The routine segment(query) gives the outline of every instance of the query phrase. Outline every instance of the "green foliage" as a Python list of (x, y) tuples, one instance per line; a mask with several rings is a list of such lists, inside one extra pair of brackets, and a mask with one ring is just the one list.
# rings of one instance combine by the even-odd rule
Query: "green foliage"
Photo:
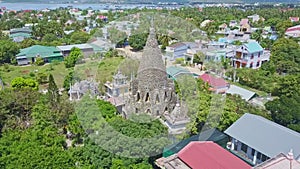
[(69, 68), (74, 67), (77, 62), (78, 61), (83, 58), (83, 54), (81, 50), (79, 48), (73, 47), (75, 48), (72, 48), (70, 53), (69, 56), (65, 57), (65, 63), (64, 61), (66, 68)]
[(42, 72), (38, 72), (36, 76), (36, 79), (39, 84), (44, 84), (48, 82), (47, 74)]
[(41, 66), (45, 64), (44, 59), (41, 57), (36, 57), (34, 64), (38, 66)]
[(18, 89), (29, 88), (33, 90), (38, 90), (38, 82), (33, 79), (29, 78), (18, 77), (14, 79), (13, 79), (11, 83), (11, 87), (14, 89)]
[(6, 63), (11, 63), (11, 61), (19, 51), (19, 48), (17, 44), (9, 40), (0, 40), (0, 65)]
[(279, 39), (273, 44), (271, 52), (272, 53), (272, 57), (271, 62), (273, 62), (276, 66), (276, 70), (279, 74), (286, 73), (290, 73), (294, 74), (300, 72), (300, 51), (299, 44), (293, 40), (285, 38), (280, 38), (282, 39)]
[(48, 98), (50, 102), (50, 105), (53, 107), (57, 107), (57, 104), (58, 106), (60, 96), (59, 95), (59, 91), (57, 86), (55, 82), (52, 74), (50, 74), (49, 77), (48, 90), (47, 95), (48, 93)]
[(300, 97), (299, 92), (296, 94), (294, 94), (291, 96), (290, 97), (283, 95), (278, 99), (276, 99), (273, 101), (266, 103), (266, 108), (271, 111), (271, 115), (275, 122), (280, 124), (291, 128), (296, 130), (296, 131), (300, 132), (299, 128), (300, 126), (300, 107), (299, 103)]
[(120, 42), (121, 41), (125, 41), (123, 40), (127, 38), (127, 37), (126, 33), (118, 30), (119, 29), (114, 28), (110, 28), (108, 31), (109, 35), (109, 40), (110, 38), (111, 42), (116, 44)]
[(66, 76), (65, 77), (63, 83), (63, 87), (67, 92), (70, 88), (70, 85), (73, 85), (75, 82), (80, 80), (79, 78), (75, 76), (74, 71), (70, 71), (68, 75)]
[(148, 38), (148, 33), (144, 33), (142, 34), (135, 34), (130, 36), (128, 41), (130, 46), (135, 50), (142, 50), (146, 44), (147, 36)]
[(80, 44), (85, 43), (89, 40), (90, 36), (88, 33), (81, 31), (77, 31), (79, 32), (74, 32), (72, 33), (70, 38), (71, 42), (72, 43), (76, 44)]

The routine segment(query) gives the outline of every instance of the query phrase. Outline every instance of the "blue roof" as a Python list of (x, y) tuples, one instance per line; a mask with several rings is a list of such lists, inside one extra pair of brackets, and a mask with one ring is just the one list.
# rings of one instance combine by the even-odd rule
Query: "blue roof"
[(259, 51), (263, 51), (263, 49), (259, 43), (255, 42), (250, 42), (246, 44), (245, 45), (250, 53), (259, 52)]

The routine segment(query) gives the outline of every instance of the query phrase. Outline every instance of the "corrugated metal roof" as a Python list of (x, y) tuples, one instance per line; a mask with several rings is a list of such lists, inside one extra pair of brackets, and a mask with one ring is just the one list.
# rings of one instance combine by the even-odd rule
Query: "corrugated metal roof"
[(62, 51), (68, 51), (72, 49), (74, 47), (81, 49), (86, 49), (93, 48), (91, 45), (87, 44), (77, 44), (73, 45), (68, 45), (62, 46), (58, 46), (56, 47)]
[(241, 98), (247, 100), (245, 101), (249, 101), (256, 93), (246, 89), (240, 87), (235, 85), (230, 85), (230, 86), (226, 93), (232, 94), (233, 95), (235, 94), (241, 96)]
[(199, 142), (195, 141), (190, 143), (183, 149), (178, 153), (178, 157), (183, 161), (190, 167), (194, 169), (249, 169), (252, 167), (237, 157), (218, 145), (217, 144), (210, 141), (204, 142)]
[(255, 42), (250, 42), (244, 45), (246, 46), (248, 51), (251, 53), (262, 51), (263, 51), (263, 49), (259, 43)]
[(294, 131), (278, 124), (262, 117), (255, 115), (246, 113), (233, 124), (224, 132), (230, 136), (238, 140), (256, 150), (269, 157), (274, 157), (280, 153), (284, 153), (286, 154), (292, 149), (294, 153), (294, 157), (300, 155), (300, 133)]
[(27, 48), (21, 49), (19, 54), (15, 55), (19, 58), (20, 56), (20, 58), (26, 56), (24, 57), (29, 58), (36, 57), (38, 55), (43, 58), (45, 57), (62, 56), (62, 55), (59, 50), (56, 47), (52, 46), (48, 46), (34, 45), (32, 46)]

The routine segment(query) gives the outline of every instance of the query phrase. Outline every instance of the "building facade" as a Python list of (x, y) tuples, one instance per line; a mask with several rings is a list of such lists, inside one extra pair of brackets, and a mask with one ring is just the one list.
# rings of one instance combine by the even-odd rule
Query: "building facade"
[(260, 68), (263, 63), (268, 61), (270, 60), (270, 56), (268, 52), (264, 52), (263, 48), (256, 42), (250, 42), (240, 46), (239, 48), (235, 50), (235, 55), (233, 59), (233, 66), (236, 68), (243, 68), (243, 67), (255, 69)]

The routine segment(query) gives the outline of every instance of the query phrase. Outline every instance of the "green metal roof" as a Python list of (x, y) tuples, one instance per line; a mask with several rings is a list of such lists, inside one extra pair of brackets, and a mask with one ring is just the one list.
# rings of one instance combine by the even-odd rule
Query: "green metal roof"
[(263, 51), (263, 49), (259, 43), (255, 42), (250, 42), (246, 44), (245, 45), (250, 53), (259, 52), (259, 51)]
[(192, 73), (188, 71), (188, 70), (181, 67), (180, 67), (171, 66), (166, 69), (168, 75), (175, 79), (176, 79), (176, 75), (177, 76), (180, 74), (191, 74), (192, 76)]
[(21, 37), (29, 38), (32, 36), (28, 33), (17, 33), (13, 34), (10, 34), (9, 36), (10, 38)]
[(104, 51), (104, 49), (97, 45), (93, 44), (89, 44), (91, 47), (92, 45), (92, 47), (95, 53), (96, 52), (100, 52)]
[(49, 46), (34, 45), (32, 46), (27, 48), (21, 49), (19, 54), (15, 55), (18, 57), (26, 56), (24, 57), (29, 58), (36, 57), (38, 55), (42, 57), (42, 58), (51, 57), (58, 57), (63, 56), (59, 50), (55, 47), (51, 46)]
[(212, 141), (223, 147), (226, 147), (227, 142), (229, 141), (229, 137), (225, 134), (216, 129), (209, 129), (197, 135), (191, 136), (191, 137), (181, 141), (181, 142), (173, 144), (164, 148), (163, 153), (163, 157), (167, 157), (177, 153), (192, 141)]

